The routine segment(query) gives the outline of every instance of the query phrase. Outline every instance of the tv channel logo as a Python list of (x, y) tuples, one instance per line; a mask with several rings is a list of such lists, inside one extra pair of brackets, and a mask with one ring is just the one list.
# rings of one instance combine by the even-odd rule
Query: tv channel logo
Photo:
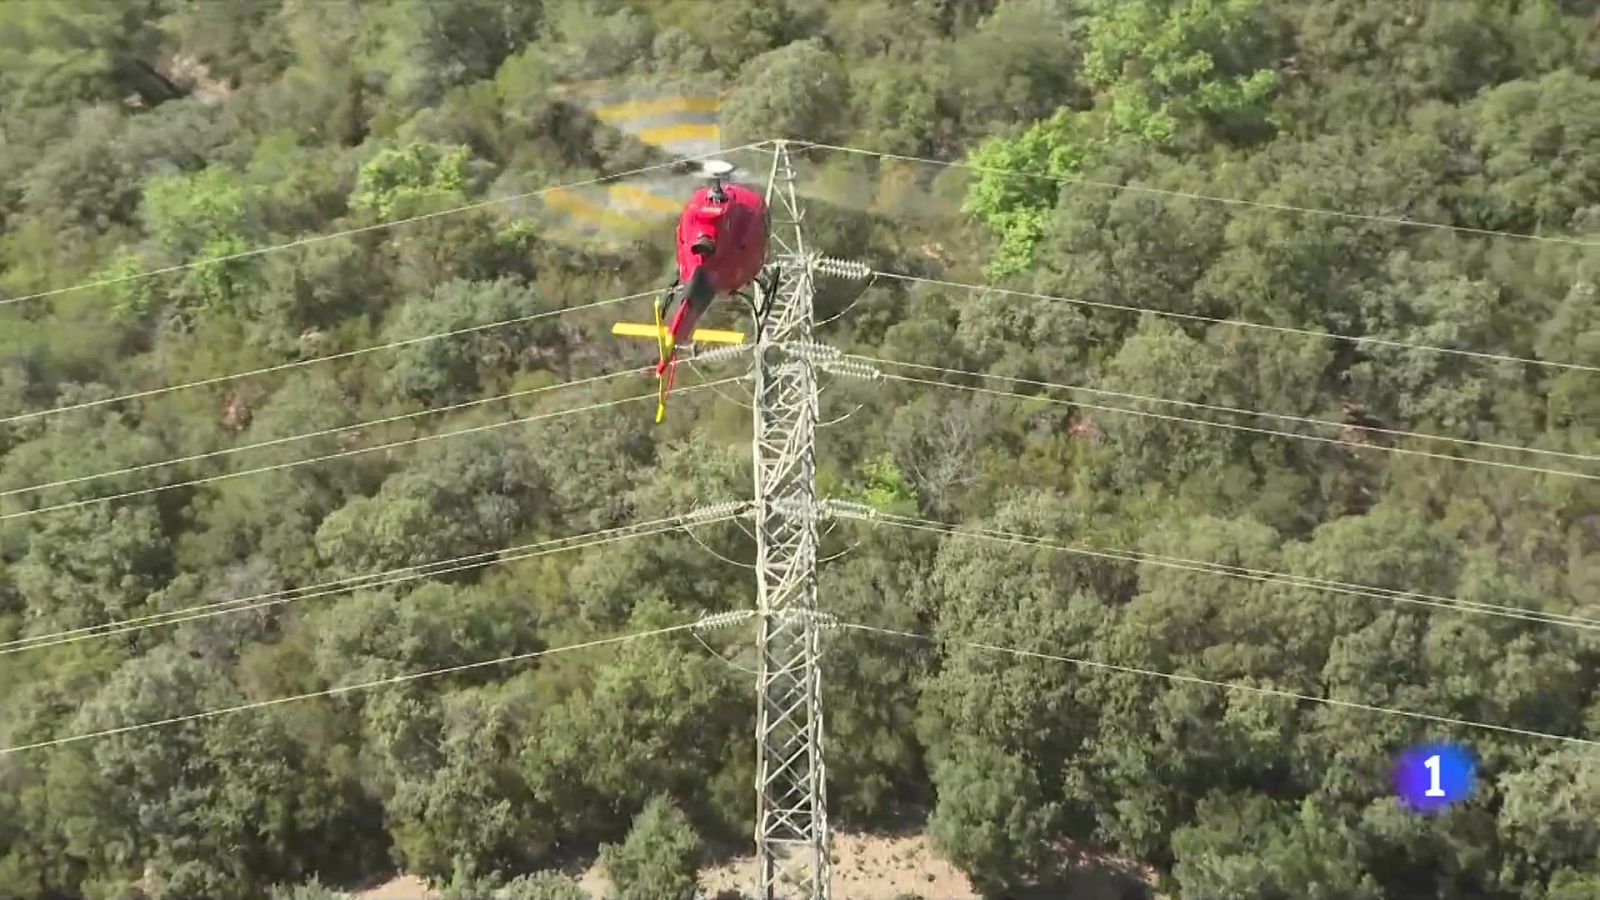
[(1425, 813), (1436, 812), (1467, 798), (1472, 792), (1476, 777), (1477, 761), (1471, 750), (1463, 745), (1445, 742), (1434, 742), (1408, 748), (1399, 755), (1393, 770), (1394, 788), (1401, 803), (1414, 811)]

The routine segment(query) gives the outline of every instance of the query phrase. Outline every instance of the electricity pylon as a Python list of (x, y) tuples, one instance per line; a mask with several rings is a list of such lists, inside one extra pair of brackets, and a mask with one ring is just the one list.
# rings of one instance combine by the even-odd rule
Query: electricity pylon
[(864, 279), (870, 272), (865, 265), (817, 257), (805, 247), (788, 143), (779, 140), (767, 189), (767, 208), (774, 213), (773, 258), (782, 276), (775, 292), (760, 297), (770, 310), (754, 349), (754, 465), (759, 635), (756, 844), (759, 900), (827, 900), (830, 895), (819, 641), (825, 619), (816, 612), (817, 504), (814, 443), (818, 404), (817, 370), (858, 376), (864, 368), (811, 341), (814, 275)]

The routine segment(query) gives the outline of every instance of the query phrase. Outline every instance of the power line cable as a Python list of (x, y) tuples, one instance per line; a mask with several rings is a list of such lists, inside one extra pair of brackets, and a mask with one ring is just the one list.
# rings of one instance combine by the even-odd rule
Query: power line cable
[(1055, 543), (1036, 536), (983, 527), (959, 526), (927, 519), (877, 512), (873, 518), (896, 527), (1023, 547), (1047, 550), (1092, 558), (1186, 571), (1260, 583), (1277, 584), (1310, 591), (1390, 601), (1590, 631), (1600, 630), (1600, 620), (1570, 614), (1549, 612), (1420, 592), (1408, 591), (1249, 567), (1127, 550), (1107, 549)]
[[(1589, 474), (1557, 469), (1469, 457), (1462, 457), (1402, 447), (1393, 447), (1263, 428), (1069, 400), (1042, 395), (1034, 395), (894, 374), (885, 372), (880, 375), (885, 379), (1025, 400), (1034, 400), (1107, 412), (1175, 422), (1347, 447), (1351, 449), (1411, 456), (1587, 480), (1600, 480), (1600, 475)], [(965, 373), (976, 376), (980, 373)]]
[[(1600, 741), (1503, 725), (1295, 692), (1104, 662), (1095, 660), (1025, 650), (981, 642), (952, 640), (952, 643), (998, 653), (1071, 664), (1083, 667), (1163, 679), (1171, 681), (1251, 693), (1443, 724), (1568, 743), (1588, 747), (1600, 747)], [(938, 638), (912, 632), (840, 621), (836, 627), (862, 632), (913, 639), (938, 644)]]
[(1066, 384), (895, 360), (890, 360), (846, 353), (846, 357), (873, 363), (913, 368), (955, 375), (994, 379), (1046, 388), (1065, 390), (1108, 397), (1173, 405), (1193, 409), (1257, 417), (1344, 430), (1352, 430), (1422, 440), (1436, 441), (1485, 449), (1544, 455), (1600, 464), (1600, 455), (1547, 449), (1376, 426), (1370, 426), (1215, 404), (1197, 402)]
[(552, 554), (590, 548), (640, 537), (652, 536), (685, 528), (686, 523), (705, 524), (727, 521), (737, 514), (730, 503), (727, 513), (694, 515), (678, 515), (499, 549), (437, 560), (421, 564), (173, 610), (15, 639), (0, 644), (0, 656), (170, 625), (349, 592), (370, 590), (472, 569), (495, 566)]
[(686, 161), (693, 161), (740, 152), (764, 145), (771, 141), (758, 141), (714, 152), (682, 157), (678, 159), (506, 196), (490, 198), (450, 208), (298, 239), (170, 266), (67, 286), (0, 300), (0, 307), (139, 280), (306, 246), (334, 239), (398, 227), (423, 221), (544, 196), (550, 193), (609, 182), (679, 166)]
[(959, 290), (1039, 300), (1189, 321), (1232, 326), (1332, 341), (1341, 341), (1458, 356), (1494, 362), (1523, 364), (1555, 369), (1600, 373), (1600, 366), (1568, 362), (1546, 360), (1480, 351), (1441, 347), (1366, 336), (1343, 335), (1295, 327), (1270, 325), (1261, 323), (1060, 296), (913, 275), (874, 268), (873, 274), (889, 279)]
[(156, 396), (335, 361), (473, 333), (512, 326), (652, 296), (659, 291), (646, 291), (512, 318), (489, 323), (408, 338), (300, 360), (123, 394), (115, 396), (0, 417), (0, 425)]
[(587, 641), (543, 650), (507, 655), (491, 659), (437, 668), (385, 678), (327, 688), (322, 690), (211, 709), (189, 714), (0, 748), (0, 756), (70, 744), (78, 742), (213, 718), (313, 699), (330, 697), (488, 667), (529, 660), (556, 654), (640, 640), (690, 630), (701, 626), (701, 621), (682, 624)]
[(1164, 197), (1262, 209), (1376, 224), (1445, 231), (1478, 236), (1514, 239), (1582, 247), (1600, 247), (1600, 241), (1579, 238), (1480, 228), (1391, 216), (1361, 213), (1160, 188), (1100, 181), (1075, 175), (1054, 175), (877, 151), (804, 140), (790, 140), (800, 148), (812, 148), (998, 175), (1056, 182), (1117, 191), (1140, 193)]
[(520, 390), (439, 407), (398, 414), (373, 420), (277, 438), (117, 469), (0, 491), (0, 497), (13, 496), (126, 475), (149, 470), (222, 457), (228, 455), (324, 437), (332, 436), (398, 422), (447, 413), (484, 405), (575, 387), (587, 385), (651, 371), (651, 367), (646, 366), (535, 388)]
[[(609, 408), (632, 402), (657, 398), (656, 392), (643, 394), (491, 423), (379, 444), (371, 447), (359, 448), (234, 472), (225, 473), (97, 497), (80, 499), (12, 513), (0, 514), (0, 521), (4, 521), (90, 505), (148, 495), (180, 488), (197, 486), (225, 480), (283, 470), (348, 457), (522, 424)], [(679, 388), (679, 393), (689, 393), (716, 385), (736, 381), (743, 376), (732, 376), (724, 379)]]
[[(741, 561), (733, 558), (716, 550), (699, 537), (692, 527), (686, 527), (684, 531), (702, 550), (710, 556), (728, 565), (754, 571), (759, 568), (754, 564)], [(695, 524), (711, 524), (710, 522)]]

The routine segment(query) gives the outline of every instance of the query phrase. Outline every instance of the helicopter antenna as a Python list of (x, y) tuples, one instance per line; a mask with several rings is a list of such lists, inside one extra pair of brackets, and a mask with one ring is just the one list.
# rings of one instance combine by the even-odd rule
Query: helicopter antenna
[(706, 159), (701, 166), (701, 171), (707, 177), (721, 179), (735, 170), (734, 164), (721, 159)]
[(725, 178), (736, 169), (732, 163), (718, 159), (708, 159), (702, 162), (701, 169), (702, 175), (711, 179), (712, 184), (711, 189), (712, 196), (718, 202), (725, 202), (726, 196), (723, 190)]

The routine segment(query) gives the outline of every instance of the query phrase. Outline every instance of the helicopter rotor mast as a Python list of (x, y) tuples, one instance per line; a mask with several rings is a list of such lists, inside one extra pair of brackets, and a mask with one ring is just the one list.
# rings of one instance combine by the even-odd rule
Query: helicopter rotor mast
[(700, 171), (701, 175), (711, 180), (712, 195), (720, 199), (724, 197), (723, 188), (729, 176), (737, 169), (732, 163), (719, 159), (708, 159), (701, 162)]

